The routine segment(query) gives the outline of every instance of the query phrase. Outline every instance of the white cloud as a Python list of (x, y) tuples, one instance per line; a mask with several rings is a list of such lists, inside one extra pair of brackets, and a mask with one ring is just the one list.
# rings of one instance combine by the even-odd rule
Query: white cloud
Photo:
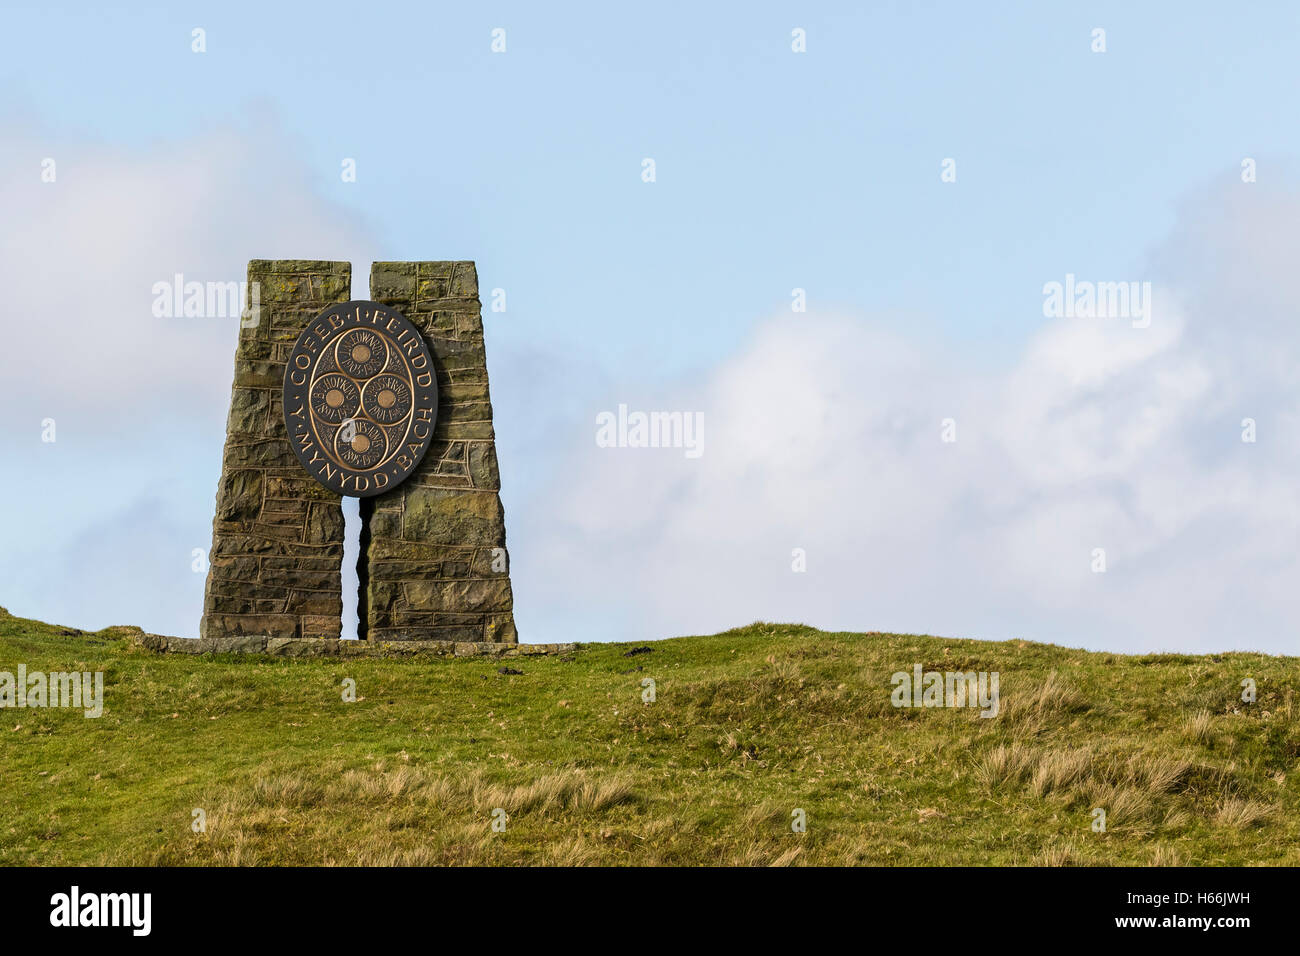
[[(1294, 653), (1292, 625), (1300, 608), (1296, 543), (1300, 520), (1293, 483), (1299, 456), (1295, 359), (1300, 341), (1290, 263), (1299, 249), (1295, 196), (1243, 191), (1205, 197), (1189, 216), (1213, 209), (1218, 229), (1180, 232), (1157, 251), (1156, 311), (1151, 328), (1135, 329), (1127, 320), (1062, 319), (1046, 322), (1010, 373), (994, 378), (884, 331), (881, 323), (843, 315), (779, 315), (765, 322), (741, 352), (699, 382), (630, 396), (611, 389), (603, 405), (704, 411), (706, 451), (698, 461), (664, 449), (598, 449), (589, 438), (576, 447), (546, 499), (530, 506), (515, 543), (519, 616), (526, 639), (639, 638), (711, 631), (762, 617), (846, 629), (891, 629), (994, 638), (1020, 637), (1120, 650), (1257, 648)], [(1261, 421), (1258, 444), (1240, 442), (1242, 417)], [(1235, 244), (1268, 236), (1267, 255), (1244, 255)], [(791, 573), (791, 549), (807, 549), (808, 573)], [(956, 418), (958, 442), (940, 442), (940, 422)], [(1107, 573), (1091, 572), (1093, 548), (1106, 549)], [(1233, 264), (1225, 277), (1203, 266), (1223, 259)]]
[[(5, 375), (36, 408), (57, 392), (91, 408), (104, 431), (119, 431), (112, 422), (165, 405), (203, 415), (223, 405), (212, 400), (228, 391), (237, 323), (225, 318), (154, 318), (154, 284), (182, 273), (188, 281), (243, 281), (250, 258), (355, 258), (370, 241), (357, 216), (311, 192), (310, 172), (293, 159), (297, 151), (270, 119), (246, 128), (231, 126), (211, 130), (199, 137), (135, 152), (84, 142), (52, 141), (34, 129), (10, 131), (0, 161), (0, 207), (6, 210), (5, 229), (0, 234), (0, 274), (7, 296)], [(40, 182), (40, 158), (48, 155), (57, 161), (57, 181)], [(361, 264), (360, 280), (364, 289), (366, 265)]]

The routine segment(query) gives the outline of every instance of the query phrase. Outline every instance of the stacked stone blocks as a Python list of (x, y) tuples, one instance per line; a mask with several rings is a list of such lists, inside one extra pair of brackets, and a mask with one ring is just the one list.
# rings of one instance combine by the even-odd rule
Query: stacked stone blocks
[(370, 282), (370, 298), (399, 310), (421, 331), (434, 358), (439, 387), (439, 407), (433, 443), (415, 472), (399, 487), (374, 499), (368, 527), (366, 610), (368, 636), (376, 640), (446, 640), (456, 642), (517, 643), (508, 562), (476, 270), (473, 262), (374, 262)]
[(280, 405), (286, 360), (299, 334), (327, 306), (350, 299), (351, 269), (349, 262), (254, 260), (248, 266), (249, 303), (240, 328), (222, 469), (218, 488), (200, 637), (259, 635), (274, 637), (339, 637), (341, 610), (341, 573), (344, 528), (340, 497), (317, 483), (301, 466), (290, 447)]

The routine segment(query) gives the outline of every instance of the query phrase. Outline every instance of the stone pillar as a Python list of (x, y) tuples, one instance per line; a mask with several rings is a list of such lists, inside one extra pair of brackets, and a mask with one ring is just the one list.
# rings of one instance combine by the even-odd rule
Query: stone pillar
[(395, 490), (363, 501), (363, 515), (369, 515), (359, 576), (365, 584), (361, 611), (368, 639), (517, 643), (507, 556), (476, 270), (473, 262), (373, 262), (369, 298), (399, 310), (422, 332), (432, 354), (440, 388), (434, 441), (416, 471)]
[(341, 571), (344, 531), (340, 497), (322, 486), (304, 470), (290, 447), (281, 408), (285, 362), (299, 334), (326, 306), (350, 300), (351, 266), (345, 262), (286, 260), (253, 260), (248, 265), (249, 312), (241, 324), (221, 476), (219, 481), (200, 636), (207, 638), (253, 635), (276, 637), (339, 637), (341, 622)]

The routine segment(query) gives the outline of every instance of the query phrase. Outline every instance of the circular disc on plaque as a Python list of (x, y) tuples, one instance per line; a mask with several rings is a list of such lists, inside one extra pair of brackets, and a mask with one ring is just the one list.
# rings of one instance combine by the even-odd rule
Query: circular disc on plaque
[(291, 447), (307, 471), (321, 484), (342, 496), (369, 497), (395, 488), (416, 469), (430, 445), (437, 413), (437, 383), (432, 356), (420, 332), (399, 311), (376, 302), (356, 300), (327, 308), (302, 331), (286, 363), (283, 393), (283, 413)]

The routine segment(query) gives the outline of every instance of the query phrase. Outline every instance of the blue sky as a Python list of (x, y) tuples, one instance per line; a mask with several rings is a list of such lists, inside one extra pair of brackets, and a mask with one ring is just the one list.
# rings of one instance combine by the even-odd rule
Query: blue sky
[[(1300, 71), (1294, 69), (1300, 12), (1292, 3), (1252, 5), (1248, 13), (1212, 4), (996, 4), (816, 4), (665, 4), (613, 13), (606, 5), (312, 4), (144, 4), (129, 12), (44, 2), (9, 7), (2, 43), (5, 97), (58, 132), (73, 132), (136, 151), (266, 109), (296, 138), (320, 194), (359, 211), (376, 230), (384, 255), (431, 247), (478, 260), (486, 274), (510, 289), (519, 320), (499, 329), (499, 335), (536, 335), (597, 351), (602, 361), (673, 374), (722, 357), (757, 316), (801, 285), (821, 301), (931, 316), (945, 334), (997, 357), (1032, 330), (1039, 284), (1017, 278), (1065, 272), (1111, 274), (1133, 267), (1151, 236), (1171, 226), (1178, 196), (1244, 157), (1296, 154)], [(648, 155), (658, 162), (658, 183), (642, 189), (638, 164)], [(940, 188), (938, 163), (958, 159), (958, 183)], [(340, 158), (358, 159), (358, 182), (340, 183)], [(790, 30), (808, 31), (808, 53), (790, 53)], [(192, 27), (207, 30), (207, 54), (190, 53)], [(490, 53), (490, 30), (507, 30), (507, 53)], [(1107, 53), (1090, 52), (1090, 30), (1107, 29)]]
[[(762, 585), (740, 569), (725, 601), (682, 599), (679, 614), (647, 619), (660, 555), (698, 540), (591, 535), (626, 562), (609, 582), (569, 552), (583, 517), (565, 511), (574, 471), (590, 474), (591, 416), (623, 402), (712, 409), (730, 368), (749, 368), (797, 287), (807, 290), (810, 315), (870, 332), (854, 349), (903, 338), (928, 379), (916, 401), (993, 391), (1016, 377), (1045, 327), (1041, 286), (1068, 273), (1113, 280), (1154, 278), (1198, 301), (1226, 301), (1267, 279), (1206, 289), (1194, 264), (1251, 241), (1232, 226), (1294, 197), (1300, 93), (1300, 8), (1280, 2), (1233, 9), (1211, 4), (661, 4), (613, 9), (601, 4), (142, 4), (125, 13), (90, 4), (13, 3), (0, 18), (0, 153), (20, 214), (4, 218), (12, 241), (47, 215), (36, 174), (42, 156), (59, 158), (59, 189), (81, 189), (115, 215), (143, 217), (106, 196), (146, 192), (167, 230), (194, 237), (138, 253), (141, 277), (198, 274), (237, 278), (246, 259), (274, 255), (350, 259), (363, 278), (370, 259), (474, 258), (484, 289), (506, 288), (509, 311), (488, 317), (488, 345), (523, 640), (652, 637), (642, 629), (702, 630), (771, 613), (832, 626), (1025, 636), (1118, 649), (1216, 641), (1142, 630), (1110, 640), (1066, 610), (1079, 596), (1024, 612), (1014, 597), (1034, 584), (1008, 573), (1007, 594), (983, 606), (973, 597), (941, 613), (919, 582), (939, 572), (922, 560), (903, 599), (882, 608), (845, 602), (852, 578), (826, 579), (820, 592)], [(86, 397), (21, 395), (17, 406), (37, 420), (62, 408), (61, 459), (30, 443), (37, 425), (23, 420), (3, 489), (11, 502), (37, 474), (49, 501), (18, 510), (9, 532), (50, 543), (50, 557), (23, 561), (23, 594), (3, 594), (10, 610), (97, 627), (97, 593), (118, 621), (158, 589), (161, 564), (146, 558), (126, 582), (96, 571), (81, 604), (61, 590), (68, 553), (115, 553), (108, 540), (133, 522), (158, 523), (154, 545), (187, 556), (211, 518), (233, 328), (168, 337), (171, 362), (211, 355), (203, 400), (166, 415), (72, 449)], [(654, 473), (620, 475), (624, 499), (658, 502), (665, 489), (688, 490), (655, 506), (686, 514), (694, 488), (725, 486), (728, 471), (687, 473), (660, 456)], [(144, 626), (179, 632), (202, 591), (185, 576), (161, 588), (178, 596)], [(1261, 206), (1216, 217), (1247, 156), (1259, 162)], [(185, 465), (152, 484), (129, 459), (159, 444), (186, 448)], [(281, 196), (314, 231), (223, 209), (265, 195)], [(834, 527), (868, 487), (825, 490), (826, 514), (802, 514), (794, 527)], [(857, 393), (827, 406), (845, 436), (885, 398)], [(63, 209), (62, 228), (112, 235), (111, 222), (85, 202)], [(67, 503), (93, 446), (106, 501)], [(119, 321), (147, 340), (157, 331), (139, 304), (123, 300)], [(1133, 469), (1173, 468), (1181, 459), (1158, 442)], [(169, 196), (168, 175), (180, 166), (210, 171)], [(32, 270), (0, 263), (10, 289), (32, 282)], [(803, 349), (819, 329), (807, 324), (776, 350)], [(650, 577), (646, 595), (610, 593), (637, 575)], [(1277, 628), (1283, 609), (1261, 596), (1265, 626)], [(1028, 468), (1020, 499), (1044, 496)], [(792, 29), (806, 29), (807, 53), (791, 52)], [(357, 182), (341, 182), (340, 162), (356, 159)], [(956, 159), (957, 182), (940, 182), (941, 162)], [(506, 53), (490, 51), (492, 29), (506, 30)], [(191, 52), (193, 28), (206, 30), (206, 53)], [(656, 182), (641, 182), (643, 158), (655, 159)], [(1106, 30), (1106, 52), (1090, 50), (1096, 27)], [(1187, 438), (1193, 452), (1219, 446), (1204, 436)], [(885, 528), (860, 526), (863, 550)], [(1224, 436), (1244, 412), (1224, 410)], [(711, 562), (688, 571), (697, 580), (715, 572)], [(1200, 224), (1214, 233), (1189, 249)], [(222, 217), (220, 241), (204, 224)], [(75, 301), (95, 302), (90, 284)]]

